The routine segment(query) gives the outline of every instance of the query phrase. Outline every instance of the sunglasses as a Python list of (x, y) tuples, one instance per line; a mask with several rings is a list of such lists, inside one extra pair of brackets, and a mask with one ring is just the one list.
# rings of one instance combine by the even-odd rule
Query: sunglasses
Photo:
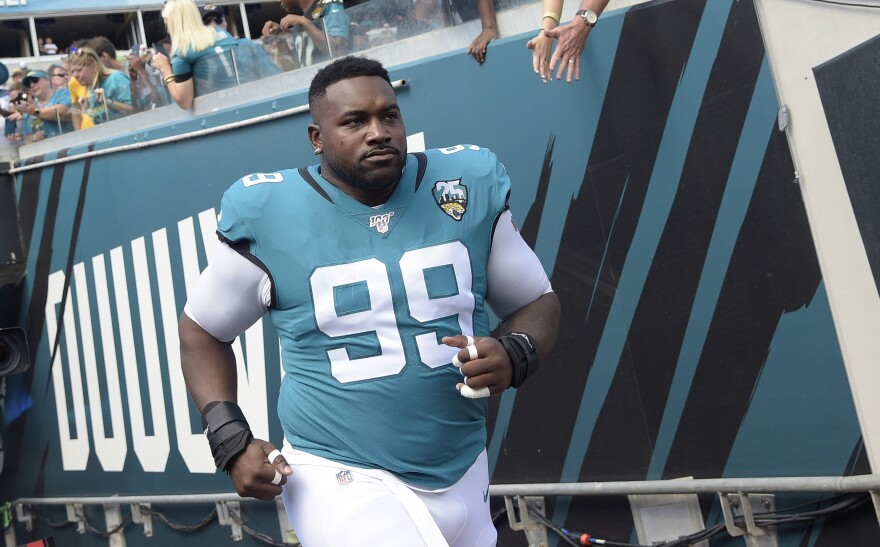
[(221, 16), (208, 16), (202, 21), (206, 24), (214, 23), (218, 24), (222, 24), (224, 22), (225, 18)]
[(56, 74), (52, 74), (52, 77), (67, 77), (67, 73), (54, 73)]

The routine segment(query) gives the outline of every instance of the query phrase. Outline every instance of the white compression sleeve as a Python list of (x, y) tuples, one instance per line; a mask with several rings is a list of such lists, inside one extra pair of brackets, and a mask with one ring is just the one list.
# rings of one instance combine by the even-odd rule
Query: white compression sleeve
[(517, 310), (535, 300), (553, 289), (542, 265), (532, 249), (527, 245), (514, 225), (509, 209), (501, 215), (496, 226), (487, 269), (488, 287), (487, 301), (500, 320), (505, 320)]
[(185, 305), (184, 312), (210, 334), (219, 340), (226, 342), (230, 341), (240, 334), (266, 313), (270, 302), (271, 286), (268, 274), (224, 243), (219, 243), (208, 267), (202, 272)]

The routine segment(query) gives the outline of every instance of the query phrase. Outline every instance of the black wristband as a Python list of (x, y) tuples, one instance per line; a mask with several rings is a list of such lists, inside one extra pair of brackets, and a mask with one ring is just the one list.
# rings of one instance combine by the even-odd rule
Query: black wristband
[(202, 410), (201, 417), (202, 426), (209, 443), (216, 467), (220, 470), (228, 472), (232, 460), (242, 452), (253, 437), (248, 424), (240, 407), (235, 403), (228, 401), (214, 401), (207, 404)]
[(537, 349), (535, 345), (529, 336), (523, 333), (511, 332), (498, 338), (511, 360), (513, 372), (511, 387), (518, 388), (538, 369), (539, 361)]

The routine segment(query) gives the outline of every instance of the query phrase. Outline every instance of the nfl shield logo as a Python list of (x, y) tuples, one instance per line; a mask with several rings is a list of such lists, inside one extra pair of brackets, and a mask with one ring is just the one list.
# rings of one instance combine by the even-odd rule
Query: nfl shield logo
[(345, 486), (353, 482), (354, 478), (352, 474), (349, 470), (342, 470), (336, 474), (337, 481), (340, 486)]
[(461, 179), (449, 181), (437, 181), (433, 189), (433, 194), (438, 205), (444, 212), (455, 220), (460, 221), (465, 214), (468, 202), (468, 194), (466, 185), (460, 184)]
[(392, 210), (392, 212), (371, 216), (369, 220), (369, 225), (371, 228), (375, 227), (379, 233), (383, 234), (388, 232), (389, 228), (389, 224), (391, 219), (395, 214)]

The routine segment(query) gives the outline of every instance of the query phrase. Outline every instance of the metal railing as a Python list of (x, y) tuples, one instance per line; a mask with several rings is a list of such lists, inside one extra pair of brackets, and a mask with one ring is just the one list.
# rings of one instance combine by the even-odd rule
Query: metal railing
[[(727, 528), (731, 535), (745, 535), (749, 545), (748, 538), (765, 534), (744, 503), (738, 514), (730, 511), (731, 502), (735, 506), (753, 493), (869, 493), (880, 521), (880, 474), (849, 476), (781, 477), (745, 478), (690, 479), (562, 483), (494, 484), (489, 487), (489, 496), (504, 497), (512, 529), (524, 531), (531, 545), (539, 545), (546, 537), (546, 528), (541, 523), (529, 518), (529, 511), (536, 506), (543, 507), (543, 496), (617, 496), (717, 494), (721, 502)], [(220, 524), (231, 526), (233, 539), (242, 539), (242, 525), (239, 503), (259, 501), (241, 497), (234, 493), (204, 493), (194, 494), (100, 496), (82, 496), (43, 498), (20, 498), (13, 502), (17, 518), (28, 530), (32, 529), (34, 516), (29, 508), (37, 506), (66, 506), (69, 521), (77, 523), (79, 532), (85, 533), (84, 505), (104, 505), (109, 530), (121, 522), (119, 507), (130, 504), (133, 522), (144, 525), (144, 535), (152, 536), (151, 505), (196, 504), (215, 504)], [(282, 537), (295, 538), (295, 534), (288, 522), (279, 496), (275, 501)], [(514, 503), (519, 510), (516, 519)]]

